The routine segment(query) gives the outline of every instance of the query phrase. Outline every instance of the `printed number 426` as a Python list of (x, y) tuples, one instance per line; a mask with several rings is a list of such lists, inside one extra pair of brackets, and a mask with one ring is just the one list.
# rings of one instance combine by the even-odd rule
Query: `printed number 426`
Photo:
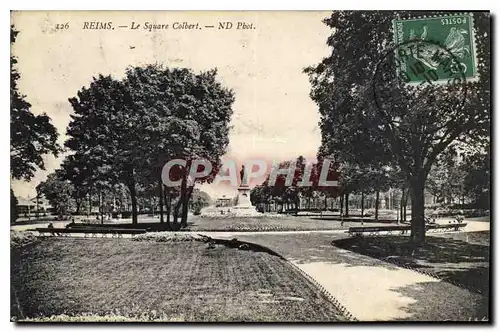
[(69, 23), (65, 22), (67, 23), (60, 24), (56, 24), (56, 29), (62, 30), (67, 29), (69, 29)]

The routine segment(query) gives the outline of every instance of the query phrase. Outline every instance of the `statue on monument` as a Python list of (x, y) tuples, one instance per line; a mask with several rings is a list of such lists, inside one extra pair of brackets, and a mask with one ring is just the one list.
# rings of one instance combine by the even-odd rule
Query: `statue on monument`
[(246, 166), (242, 165), (242, 170), (241, 168), (240, 174), (241, 186), (247, 185), (246, 184), (246, 180), (244, 183), (245, 167)]

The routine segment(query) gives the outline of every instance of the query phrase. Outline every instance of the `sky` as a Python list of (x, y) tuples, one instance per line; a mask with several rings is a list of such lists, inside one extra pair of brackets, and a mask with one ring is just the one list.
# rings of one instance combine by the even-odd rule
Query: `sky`
[[(126, 12), (12, 12), (11, 21), (20, 32), (11, 52), (18, 58), (18, 69), (20, 73), (19, 90), (32, 105), (31, 111), (36, 114), (47, 113), (60, 134), (59, 143), (64, 143), (72, 109), (68, 101), (84, 86), (88, 86), (94, 76), (101, 74), (122, 78), (127, 67), (158, 63), (171, 67), (187, 67), (197, 72), (217, 67), (220, 81), (235, 92), (235, 98), (227, 158), (242, 160), (261, 158), (268, 160), (286, 160), (299, 156), (314, 157), (321, 141), (318, 124), (319, 116), (316, 106), (309, 96), (310, 86), (307, 75), (303, 73), (303, 68), (316, 64), (329, 53), (326, 41), (331, 32), (322, 21), (330, 12), (309, 11), (281, 12), (152, 12), (148, 11)], [(61, 164), (62, 157), (46, 156), (46, 171), (39, 170), (30, 182), (12, 181), (12, 187), (18, 197), (34, 197), (36, 185)], [(204, 185), (200, 188), (214, 197), (233, 194), (236, 190), (223, 186)], [(110, 22), (114, 29), (96, 30), (83, 28), (98, 25), (90, 22)], [(201, 29), (172, 29), (174, 22), (197, 24)], [(169, 28), (150, 32), (144, 29), (146, 23), (169, 25)], [(233, 29), (204, 28), (211, 25), (217, 27), (220, 22), (233, 22)], [(236, 29), (238, 22), (244, 22), (249, 29)], [(68, 29), (57, 29), (57, 24), (64, 26), (67, 22)], [(134, 30), (130, 29), (133, 22), (141, 27)]]

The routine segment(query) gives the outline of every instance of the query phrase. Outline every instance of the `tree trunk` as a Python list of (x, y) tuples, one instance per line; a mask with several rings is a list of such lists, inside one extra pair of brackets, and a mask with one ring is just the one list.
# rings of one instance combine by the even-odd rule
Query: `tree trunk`
[(150, 204), (152, 211), (152, 216), (154, 220), (155, 212), (155, 198), (154, 196), (150, 198)]
[(403, 213), (405, 198), (405, 186), (403, 186), (402, 191), (402, 193), (400, 201), (400, 221), (402, 221), (404, 220), (403, 216), (404, 217)]
[(104, 223), (103, 216), (103, 211), (102, 194), (102, 189), (99, 189), (99, 213), (101, 221), (101, 225), (102, 224)]
[[(81, 199), (76, 199), (78, 200), (75, 200), (76, 205), (76, 209), (75, 214), (80, 214), (81, 202), (82, 204)], [(38, 198), (37, 200), (37, 216), (38, 214)]]
[(187, 188), (186, 189), (186, 193), (184, 197), (184, 200), (182, 204), (182, 210), (181, 223), (181, 227), (183, 228), (187, 227), (187, 222), (189, 207), (189, 203), (192, 193), (194, 186)]
[(409, 190), (407, 190), (405, 195), (403, 209), (403, 217), (405, 222), (407, 219), (407, 211), (408, 199), (410, 195), (410, 194)]
[(90, 186), (89, 191), (89, 201), (88, 214), (89, 219), (92, 211), (92, 189)]
[(164, 215), (163, 211), (164, 199), (163, 188), (163, 184), (160, 176), (159, 183), (159, 207), (160, 219), (160, 223), (164, 224)]
[(295, 202), (295, 216), (298, 216), (298, 213), (300, 205), (300, 199), (298, 195), (296, 195)]
[(343, 215), (344, 199), (344, 195), (341, 195), (340, 198), (340, 213), (341, 217)]
[(39, 218), (39, 196), (37, 193), (36, 200), (36, 217)]
[(363, 219), (364, 213), (364, 192), (362, 192), (361, 195), (361, 216)]
[(133, 182), (129, 184), (129, 188), (131, 197), (132, 211), (132, 222), (133, 224), (137, 224), (138, 220), (137, 198), (137, 197), (135, 185), (135, 182)]
[(173, 208), (173, 221), (174, 227), (177, 227), (179, 223), (178, 221), (179, 213), (182, 204), (182, 200), (180, 196), (179, 199), (176, 203)]
[(412, 243), (416, 246), (420, 246), (424, 245), (425, 241), (425, 232), (424, 209), (424, 187), (425, 177), (415, 177), (411, 182), (411, 202), (412, 206), (411, 211), (411, 239)]
[(345, 195), (345, 216), (348, 217), (349, 217), (349, 195), (347, 192)]
[(167, 191), (165, 190), (163, 190), (164, 199), (166, 208), (166, 214), (167, 216), (166, 221), (168, 226), (170, 227), (170, 218), (172, 210), (171, 208), (172, 206), (172, 197), (169, 193), (167, 196)]
[(375, 220), (378, 220), (379, 204), (379, 197), (380, 193), (378, 189), (377, 189), (376, 193), (375, 206)]

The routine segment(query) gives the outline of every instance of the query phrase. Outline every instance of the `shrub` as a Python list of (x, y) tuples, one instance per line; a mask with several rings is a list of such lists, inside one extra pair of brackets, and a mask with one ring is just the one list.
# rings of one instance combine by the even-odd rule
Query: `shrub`
[(10, 234), (11, 240), (11, 249), (19, 248), (38, 241), (38, 237), (32, 232), (24, 231), (17, 231), (11, 230)]
[(15, 223), (18, 217), (18, 202), (17, 198), (14, 193), (12, 189), (10, 189), (11, 205), (11, 224)]

